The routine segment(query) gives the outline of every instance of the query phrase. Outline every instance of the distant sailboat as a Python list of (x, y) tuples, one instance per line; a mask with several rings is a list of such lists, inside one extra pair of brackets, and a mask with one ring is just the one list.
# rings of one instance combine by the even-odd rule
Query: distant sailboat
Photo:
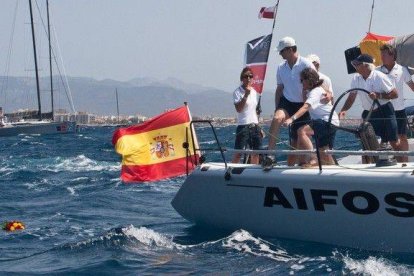
[(17, 122), (7, 122), (2, 119), (2, 123), (0, 125), (0, 136), (15, 136), (21, 134), (54, 134), (73, 133), (77, 131), (76, 122), (70, 121), (57, 122), (53, 121), (54, 114), (53, 110), (54, 106), (53, 99), (53, 89), (52, 72), (51, 51), (50, 27), (49, 18), (49, 7), (48, 0), (47, 1), (48, 32), (49, 44), (49, 61), (50, 69), (52, 112), (50, 113), (42, 114), (42, 110), (40, 94), (39, 76), (38, 71), (37, 56), (35, 35), (33, 19), (32, 2), (33, 1), (29, 0), (30, 16), (32, 38), (34, 59), (36, 81), (37, 101), (38, 109), (36, 114), (28, 114), (24, 119)]

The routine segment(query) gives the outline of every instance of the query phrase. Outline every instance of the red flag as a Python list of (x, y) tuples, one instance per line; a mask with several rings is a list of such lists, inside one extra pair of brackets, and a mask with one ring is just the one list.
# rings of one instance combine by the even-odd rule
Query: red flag
[(268, 19), (274, 19), (275, 17), (275, 6), (271, 6), (273, 7), (262, 7), (259, 12), (259, 16), (258, 14), (259, 19), (265, 18)]
[[(122, 166), (121, 177), (124, 182), (133, 182), (154, 181), (186, 174), (187, 165), (190, 171), (194, 169), (193, 158), (197, 158), (191, 146), (193, 143), (191, 139), (190, 125), (191, 117), (187, 106), (184, 106), (164, 113), (150, 120), (138, 125), (125, 128), (118, 129), (114, 132), (112, 142), (115, 147), (116, 152), (122, 155)], [(190, 148), (189, 156), (192, 158), (186, 158), (186, 150), (183, 145), (187, 138), (188, 137)], [(198, 148), (196, 141), (195, 142), (196, 148)]]
[(261, 95), (263, 88), (263, 84), (266, 72), (268, 58), (271, 45), (272, 38), (272, 34), (268, 34), (270, 35), (263, 36), (252, 40), (248, 42), (246, 46), (245, 59), (245, 65), (252, 69), (253, 76), (253, 80), (252, 84), (255, 90)]

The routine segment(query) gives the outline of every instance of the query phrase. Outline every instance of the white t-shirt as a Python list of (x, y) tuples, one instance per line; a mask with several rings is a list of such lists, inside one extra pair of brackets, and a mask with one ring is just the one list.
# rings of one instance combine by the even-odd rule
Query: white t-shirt
[(303, 69), (307, 68), (311, 68), (315, 69), (314, 65), (307, 59), (299, 56), (296, 62), (291, 69), (287, 61), (285, 61), (278, 66), (277, 71), (277, 85), (283, 85), (283, 95), (288, 101), (296, 103), (303, 103), (303, 98), (302, 93), (303, 87), (300, 81), (300, 74)]
[(326, 75), (320, 72), (318, 72), (319, 76), (320, 79), (324, 81), (323, 82), (322, 87), (326, 90), (330, 91), (332, 94), (333, 97), (333, 89), (331, 79)]
[[(320, 86), (313, 89), (307, 93), (307, 100), (304, 102), (310, 105), (309, 113), (312, 119), (316, 120), (317, 119), (321, 119), (327, 122), (329, 121), (329, 116), (331, 111), (333, 107), (332, 103), (322, 104), (320, 99), (324, 98), (324, 96), (325, 90)], [(331, 122), (334, 125), (339, 126), (339, 118), (336, 112), (334, 111)]]
[[(256, 111), (256, 107), (258, 102), (257, 99), (257, 92), (252, 88), (244, 106), (241, 112), (238, 112), (237, 117), (238, 125), (245, 125), (253, 123), (258, 123), (258, 117)], [(236, 104), (240, 102), (244, 96), (245, 92), (242, 86), (240, 86), (233, 92), (233, 96), (234, 104)]]
[(397, 90), (398, 94), (398, 98), (394, 99), (391, 100), (395, 110), (402, 110), (405, 108), (404, 99), (404, 83), (408, 83), (408, 82), (412, 81), (412, 79), (410, 73), (409, 73), (407, 68), (400, 65), (396, 63), (390, 72), (385, 66), (381, 66), (377, 67), (377, 69), (387, 75), (390, 79)]
[[(383, 73), (377, 70), (373, 70), (370, 74), (366, 80), (358, 73), (354, 74), (353, 78), (351, 82), (351, 88), (358, 88), (367, 90), (368, 92), (385, 93), (390, 93), (394, 88), (394, 86), (389, 78)], [(372, 106), (373, 102), (366, 93), (362, 92), (358, 92), (358, 96), (365, 111), (366, 110), (370, 110)], [(379, 103), (382, 105), (390, 101), (389, 99), (379, 99)]]

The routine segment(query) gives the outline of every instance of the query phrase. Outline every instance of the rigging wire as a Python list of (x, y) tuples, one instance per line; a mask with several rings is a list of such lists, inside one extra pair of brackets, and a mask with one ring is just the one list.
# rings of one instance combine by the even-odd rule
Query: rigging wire
[[(59, 73), (59, 78), (61, 81), (68, 101), (71, 109), (73, 113), (76, 113), (71, 92), (68, 81), (65, 68), (63, 62), (62, 56), (61, 54), (59, 55), (61, 64), (62, 64), (63, 69), (63, 73), (65, 77), (65, 80), (63, 79), (62, 74), (57, 58), (57, 54), (56, 55), (53, 46), (51, 50), (51, 51), (54, 62), (56, 66), (56, 68)], [(37, 0), (35, 0), (36, 6), (39, 12), (41, 21), (42, 23), (43, 29), (46, 35), (48, 35), (48, 33), (45, 22), (44, 21), (38, 5)], [(52, 24), (53, 33), (54, 41), (56, 42), (58, 53), (61, 53), (56, 33), (56, 29), (54, 28), (54, 24)], [(51, 22), (53, 19), (51, 15), (51, 17)]]
[[(9, 43), (7, 53), (6, 61), (6, 65), (4, 73), (4, 77), (2, 83), (1, 92), (0, 96), (4, 96), (4, 101), (3, 103), (5, 104), (7, 100), (7, 96), (5, 91), (7, 90), (8, 86), (9, 75), (11, 58), (13, 48), (13, 44), (15, 28), (16, 20), (17, 16), (18, 4), (19, 1), (16, 1), (14, 12), (12, 27)], [(2, 111), (5, 113), (5, 110)]]

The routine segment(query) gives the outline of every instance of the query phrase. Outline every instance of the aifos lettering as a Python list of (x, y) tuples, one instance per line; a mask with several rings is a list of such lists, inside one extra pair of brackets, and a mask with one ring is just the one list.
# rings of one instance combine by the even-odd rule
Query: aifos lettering
[[(414, 195), (402, 192), (394, 192), (386, 194), (383, 199), (379, 200), (376, 196), (371, 193), (364, 191), (351, 191), (347, 192), (341, 196), (338, 195), (338, 191), (334, 190), (310, 189), (311, 198), (307, 199), (303, 189), (295, 188), (293, 190), (293, 198), (289, 200), (281, 190), (277, 187), (266, 187), (264, 202), (264, 207), (272, 207), (278, 205), (286, 209), (310, 210), (311, 208), (317, 211), (326, 212), (325, 207), (328, 205), (335, 205), (342, 204), (345, 209), (353, 213), (360, 215), (368, 215), (373, 214), (383, 207), (387, 213), (393, 216), (400, 217), (414, 217)], [(355, 204), (356, 199), (365, 202), (362, 207)], [(381, 204), (385, 204), (385, 206), (381, 206)]]

